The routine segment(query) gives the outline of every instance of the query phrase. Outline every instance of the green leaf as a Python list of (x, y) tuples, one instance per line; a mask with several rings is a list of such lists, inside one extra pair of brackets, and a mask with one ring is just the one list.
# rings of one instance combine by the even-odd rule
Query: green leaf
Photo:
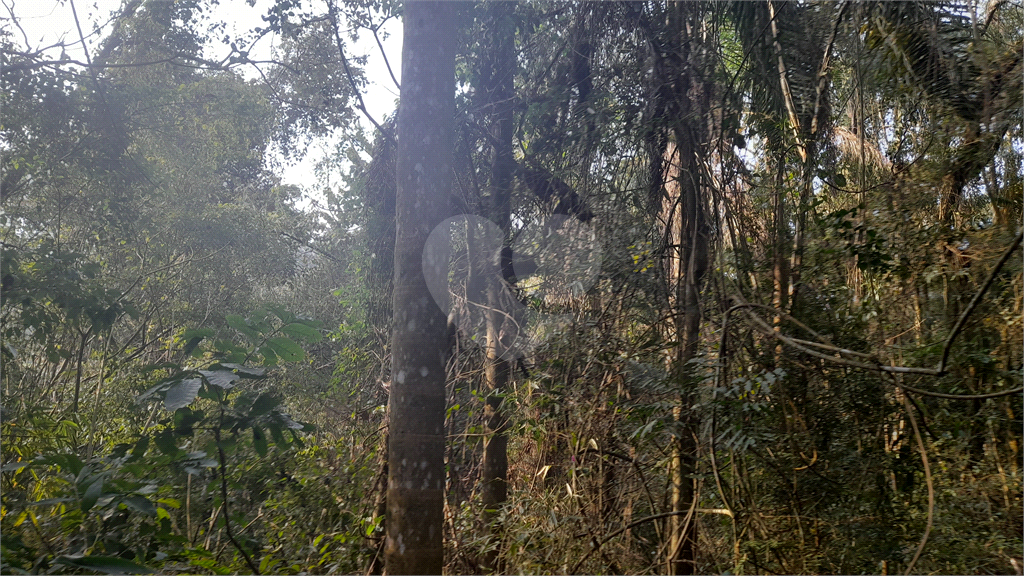
[(275, 407), (280, 404), (280, 400), (274, 395), (270, 393), (261, 393), (253, 403), (249, 413), (249, 417), (255, 418), (267, 413)]
[(287, 449), (289, 445), (282, 432), (280, 425), (274, 424), (270, 424), (269, 427), (272, 439), (277, 446), (282, 449)]
[(169, 497), (164, 497), (166, 498), (161, 498), (157, 500), (157, 502), (164, 505), (175, 509), (179, 509), (181, 507), (181, 503), (177, 499)]
[(84, 465), (76, 455), (70, 454), (55, 454), (38, 459), (39, 463), (45, 463), (57, 465), (63, 470), (77, 477), (81, 472), (84, 467)]
[(268, 305), (264, 308), (279, 318), (283, 323), (287, 324), (293, 322), (295, 319), (295, 315), (278, 305)]
[(225, 363), (213, 364), (210, 369), (214, 369), (221, 367), (236, 371), (237, 375), (243, 378), (256, 379), (264, 378), (266, 374), (266, 368), (250, 367), (234, 363)]
[(836, 186), (844, 189), (847, 185), (847, 181), (844, 175), (840, 174), (835, 174), (833, 180)]
[(170, 386), (167, 380), (161, 380), (161, 381), (136, 397), (136, 404), (142, 404), (146, 400), (165, 390)]
[(193, 411), (186, 406), (175, 411), (174, 416), (174, 432), (178, 435), (191, 435), (193, 426), (197, 423), (202, 421), (205, 416), (204, 411)]
[(198, 378), (189, 378), (181, 381), (172, 386), (167, 392), (165, 398), (165, 408), (170, 411), (174, 411), (191, 403), (196, 397), (202, 384), (202, 379)]
[(227, 315), (225, 319), (230, 327), (241, 333), (254, 342), (259, 339), (259, 334), (248, 325), (243, 317), (239, 315)]
[(207, 328), (202, 329), (190, 329), (185, 331), (181, 339), (186, 341), (183, 351), (183, 355), (189, 355), (196, 351), (198, 345), (203, 339), (214, 337), (214, 330)]
[(101, 476), (88, 486), (82, 498), (81, 507), (82, 511), (86, 512), (94, 506), (102, 493), (103, 483), (103, 477)]
[(0, 470), (0, 471), (5, 472), (19, 471), (22, 469), (31, 465), (31, 462), (23, 461), (25, 462), (19, 462), (4, 464)]
[(264, 357), (264, 364), (271, 366), (276, 365), (278, 356), (275, 352), (273, 348), (268, 344), (267, 345), (261, 346), (258, 350), (260, 354)]
[(170, 428), (166, 428), (154, 437), (154, 441), (159, 450), (164, 453), (170, 455), (174, 455), (179, 451), (176, 445)]
[(253, 438), (253, 445), (256, 452), (262, 457), (266, 457), (268, 450), (268, 445), (265, 433), (257, 426), (252, 426)]
[(55, 559), (55, 563), (107, 574), (146, 574), (153, 573), (152, 569), (121, 558), (101, 556), (82, 556), (78, 557), (70, 556), (60, 556)]
[(182, 340), (190, 340), (197, 337), (202, 339), (214, 337), (215, 333), (212, 329), (208, 328), (203, 328), (201, 329), (188, 329), (183, 333)]
[(203, 355), (203, 350), (197, 346), (202, 342), (202, 338), (193, 338), (187, 342), (183, 349), (183, 354), (195, 358), (201, 358)]
[(303, 323), (294, 322), (281, 327), (281, 332), (293, 337), (313, 343), (319, 342), (322, 338), (322, 334), (317, 330)]
[(157, 509), (150, 500), (140, 495), (133, 495), (121, 500), (128, 508), (151, 517), (157, 515)]
[(270, 339), (267, 343), (271, 348), (282, 360), (290, 362), (300, 361), (304, 358), (305, 354), (301, 347), (289, 338), (280, 336)]
[(234, 387), (234, 383), (240, 379), (240, 376), (229, 370), (199, 370), (199, 372), (211, 385), (215, 385), (224, 389), (230, 389)]
[(132, 445), (127, 443), (119, 443), (112, 448), (110, 453), (110, 457), (115, 458), (122, 458), (127, 454), (128, 450)]

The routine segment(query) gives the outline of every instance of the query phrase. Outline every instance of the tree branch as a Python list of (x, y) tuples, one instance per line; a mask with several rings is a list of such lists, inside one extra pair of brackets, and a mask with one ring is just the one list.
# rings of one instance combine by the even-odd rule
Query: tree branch
[[(381, 23), (375, 26), (371, 26), (370, 28), (390, 77), (397, 88), (401, 92), (401, 86), (395, 75), (378, 34), (378, 29), (386, 23), (389, 17), (384, 19)], [(369, 7), (366, 8), (369, 12)]]
[(980, 301), (982, 297), (991, 285), (999, 271), (1009, 258), (1014, 251), (1021, 245), (1022, 239), (1024, 239), (1024, 230), (1020, 230), (1013, 242), (998, 261), (981, 287), (967, 307), (958, 319), (947, 339), (945, 343), (940, 361), (936, 370), (941, 373), (944, 371), (952, 343), (962, 329), (967, 319), (974, 310)]
[(922, 553), (925, 546), (928, 540), (933, 523), (933, 519), (935, 503), (934, 488), (925, 446), (907, 396), (904, 395), (903, 402), (915, 436), (921, 456), (923, 464), (928, 495), (928, 506), (926, 526), (923, 536), (914, 556), (905, 571), (904, 576), (908, 576)]
[[(832, 356), (813, 350), (793, 339), (789, 338), (774, 330), (759, 317), (748, 310), (745, 311), (752, 324), (763, 333), (779, 340), (785, 344), (811, 356), (837, 364), (863, 369), (887, 373), (908, 373), (940, 376), (945, 373), (935, 369), (896, 366), (885, 366), (872, 357), (873, 364), (852, 360), (838, 356)], [(922, 395), (955, 400), (981, 400), (1017, 394), (1024, 392), (1024, 387), (986, 394), (974, 395), (967, 395), (949, 394), (918, 389), (893, 380), (894, 384), (904, 391)], [(731, 298), (739, 303), (737, 307), (742, 308), (759, 307), (769, 309), (774, 309), (763, 305), (746, 303), (738, 295)], [(825, 344), (815, 343), (815, 346), (840, 354), (853, 352)]]
[(224, 515), (226, 534), (231, 542), (242, 555), (253, 574), (259, 575), (260, 571), (249, 555), (234, 537), (231, 527), (231, 523), (228, 504), (227, 481), (226, 474), (227, 474), (225, 453), (221, 445), (221, 440), (220, 429), (223, 422), (224, 411), (222, 405), (220, 415), (220, 421), (214, 430), (218, 453), (221, 482), (222, 510)]
[(690, 515), (695, 512), (700, 513), (720, 514), (732, 517), (732, 512), (726, 509), (720, 509), (716, 508), (706, 509), (700, 508), (696, 509), (690, 508), (690, 509), (671, 512), (666, 512), (645, 517), (635, 521), (611, 533), (603, 539), (585, 555), (569, 570), (568, 574), (575, 574), (584, 561), (588, 559), (591, 555), (612, 539), (630, 529), (645, 523), (652, 521), (674, 516), (686, 515)]
[(337, 17), (336, 7), (333, 0), (328, 0), (328, 11), (336, 44), (342, 64), (344, 68), (346, 76), (357, 99), (357, 107), (363, 114), (376, 128), (384, 137), (396, 144), (397, 143), (370, 114), (366, 107), (361, 92), (356, 83), (348, 62), (340, 35)]

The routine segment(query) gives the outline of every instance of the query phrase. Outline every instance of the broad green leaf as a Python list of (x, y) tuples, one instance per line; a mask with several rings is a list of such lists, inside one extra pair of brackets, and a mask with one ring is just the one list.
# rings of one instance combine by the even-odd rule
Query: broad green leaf
[(26, 462), (17, 462), (5, 464), (0, 469), (0, 471), (5, 472), (15, 472), (20, 470), (31, 465), (31, 462), (24, 461)]
[(54, 464), (58, 466), (63, 470), (77, 477), (82, 472), (84, 465), (76, 455), (70, 454), (54, 454), (37, 460), (41, 463)]
[(262, 393), (253, 403), (249, 413), (250, 418), (255, 418), (267, 413), (275, 407), (280, 404), (280, 400), (272, 394), (268, 393)]
[(287, 427), (292, 430), (303, 430), (304, 424), (294, 421), (289, 415), (279, 412), (276, 417)]
[(295, 319), (295, 315), (290, 312), (286, 310), (282, 307), (277, 305), (267, 305), (265, 308), (279, 318), (283, 323), (287, 324), (293, 322)]
[(259, 379), (265, 377), (266, 369), (255, 367), (250, 367), (234, 363), (225, 363), (215, 364), (210, 368), (222, 367), (236, 371), (237, 375), (243, 378)]
[(81, 507), (82, 511), (86, 512), (94, 506), (102, 493), (103, 485), (103, 477), (101, 476), (89, 485), (82, 498)]
[(181, 381), (171, 387), (167, 392), (165, 398), (165, 408), (170, 411), (174, 411), (191, 403), (196, 397), (202, 384), (202, 379), (198, 378), (189, 378)]
[(181, 507), (181, 503), (177, 499), (169, 497), (164, 497), (166, 498), (161, 498), (157, 500), (157, 502), (164, 505), (175, 509), (179, 509)]
[(183, 355), (192, 355), (199, 358), (203, 353), (197, 347), (203, 340), (214, 336), (214, 330), (207, 328), (201, 329), (190, 329), (185, 331), (181, 339), (186, 342), (183, 348)]
[(255, 451), (262, 457), (266, 457), (268, 450), (268, 445), (265, 433), (257, 426), (252, 426), (253, 440), (253, 444)]
[(259, 334), (252, 328), (248, 325), (243, 317), (239, 315), (227, 315), (225, 319), (230, 327), (241, 333), (254, 342), (259, 339)]
[[(201, 474), (204, 468), (214, 468), (219, 465), (217, 461), (211, 458), (192, 458), (183, 465), (186, 472), (193, 475), (197, 475)], [(163, 503), (163, 499), (157, 501)]]
[(285, 337), (276, 337), (269, 340), (267, 343), (282, 360), (290, 362), (299, 361), (303, 359), (305, 355), (301, 347), (289, 338)]
[(201, 349), (197, 346), (204, 340), (198, 336), (187, 341), (183, 349), (183, 354), (197, 358), (201, 357), (203, 353)]
[(158, 383), (136, 397), (136, 403), (140, 404), (147, 399), (168, 388), (170, 384), (165, 380), (163, 380)]
[(132, 495), (121, 500), (128, 508), (148, 516), (155, 516), (157, 513), (157, 509), (150, 500), (142, 496), (136, 495)]
[(317, 330), (303, 323), (294, 322), (281, 327), (281, 332), (293, 337), (301, 339), (311, 343), (319, 342), (322, 338), (322, 334)]
[(212, 329), (208, 328), (203, 328), (201, 329), (187, 329), (183, 334), (182, 339), (187, 341), (197, 337), (202, 339), (214, 337), (215, 333)]
[(273, 348), (268, 344), (267, 345), (261, 346), (258, 350), (260, 354), (264, 357), (264, 364), (269, 366), (273, 366), (277, 364), (277, 360), (278, 356), (275, 352)]
[(229, 370), (199, 370), (199, 372), (211, 385), (215, 385), (224, 389), (229, 389), (234, 387), (234, 383), (241, 378), (240, 376)]
[(271, 424), (268, 426), (273, 440), (278, 447), (283, 449), (287, 449), (289, 445), (283, 434), (280, 426), (276, 424)]
[(176, 446), (171, 428), (166, 428), (154, 437), (154, 441), (158, 449), (165, 454), (172, 455), (178, 453), (178, 447)]
[(54, 561), (56, 563), (106, 574), (147, 574), (154, 573), (152, 569), (121, 558), (102, 556), (59, 556)]
[(128, 443), (119, 443), (112, 448), (110, 452), (110, 457), (115, 458), (120, 458), (125, 456), (132, 445)]

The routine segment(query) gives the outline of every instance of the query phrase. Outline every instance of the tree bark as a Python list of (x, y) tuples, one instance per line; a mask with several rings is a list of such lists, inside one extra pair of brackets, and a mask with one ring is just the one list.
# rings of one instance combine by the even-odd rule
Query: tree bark
[[(486, 216), (504, 232), (503, 248), (496, 256), (500, 261), (496, 263), (506, 282), (511, 280), (511, 251), (509, 247), (512, 178), (515, 162), (513, 154), (513, 97), (515, 68), (514, 41), (515, 28), (511, 18), (514, 4), (510, 2), (489, 2), (487, 6), (485, 36), (490, 43), (482, 56), (482, 94), (492, 142), (489, 182), (485, 204)], [(487, 314), (486, 334), (485, 384), (487, 392), (484, 414), (485, 436), (481, 478), (481, 491), (484, 525), (489, 528), (496, 539), (500, 537), (500, 527), (495, 522), (507, 496), (507, 418), (502, 409), (503, 396), (510, 379), (511, 370), (509, 359), (501, 356), (507, 345), (501, 341), (501, 327), (505, 320), (501, 298), (503, 287), (500, 279), (491, 277), (487, 293), (489, 310)], [(498, 561), (500, 550), (498, 542), (481, 558), (484, 569), (493, 572), (499, 571)]]
[(441, 574), (443, 566), (442, 526), (445, 477), (444, 461), (445, 357), (448, 348), (445, 316), (430, 295), (424, 276), (423, 267), (447, 268), (447, 259), (423, 251), (428, 234), (447, 216), (452, 179), (452, 159), (454, 103), (455, 8), (450, 2), (426, 1), (405, 4), (401, 100), (398, 123), (396, 227), (391, 387), (389, 401), (389, 452), (385, 560), (388, 574)]
[(701, 321), (700, 288), (708, 266), (708, 229), (702, 181), (701, 150), (707, 128), (705, 122), (707, 87), (698, 77), (695, 59), (700, 58), (692, 51), (690, 31), (695, 29), (702, 14), (689, 3), (673, 2), (668, 5), (665, 52), (679, 56), (665, 63), (662, 84), (669, 83), (670, 88), (658, 95), (668, 99), (663, 107), (672, 119), (661, 165), (664, 166), (661, 224), (665, 227), (666, 253), (666, 276), (674, 335), (678, 343), (670, 360), (670, 371), (678, 391), (677, 404), (673, 411), (676, 427), (671, 449), (671, 508), (674, 515), (669, 518), (666, 570), (670, 574), (692, 574), (696, 572), (697, 537), (695, 515), (687, 515), (686, 511), (695, 509), (695, 487), (693, 478), (697, 449), (695, 435), (699, 423), (690, 409), (694, 402), (696, 381), (691, 361), (697, 354)]

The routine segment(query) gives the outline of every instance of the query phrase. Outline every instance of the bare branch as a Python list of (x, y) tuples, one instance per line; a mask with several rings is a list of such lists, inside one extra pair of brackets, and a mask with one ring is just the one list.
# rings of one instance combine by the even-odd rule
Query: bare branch
[(343, 43), (340, 36), (336, 7), (333, 0), (328, 0), (328, 11), (336, 43), (341, 61), (352, 89), (357, 98), (357, 106), (363, 114), (376, 128), (384, 137), (394, 142), (394, 140), (372, 116), (367, 109), (361, 92), (356, 83), (350, 68), (347, 57), (345, 56)]
[(5, 1), (4, 6), (10, 15), (10, 19), (22, 34), (26, 48), (31, 50), (31, 43), (26, 32), (14, 12), (15, 4), (13, 0), (9, 6)]
[(982, 297), (991, 285), (999, 271), (1009, 258), (1014, 251), (1021, 245), (1022, 239), (1024, 239), (1024, 229), (1018, 232), (1013, 242), (994, 266), (988, 277), (962, 314), (958, 319), (951, 332), (947, 338), (937, 370), (940, 372), (944, 371), (952, 343), (962, 329), (967, 319), (974, 310), (980, 301)]
[[(378, 34), (378, 29), (386, 23), (388, 18), (385, 18), (381, 23), (370, 28), (388, 72), (393, 82), (400, 92), (401, 90), (401, 86), (393, 71), (388, 58)], [(369, 12), (369, 7), (367, 9)]]
[(914, 416), (907, 396), (905, 394), (903, 401), (909, 419), (911, 423), (921, 456), (923, 464), (928, 495), (928, 507), (926, 527), (920, 543), (913, 558), (908, 565), (904, 574), (906, 576), (911, 573), (927, 542), (932, 528), (935, 504), (934, 488), (931, 475), (929, 462), (924, 443)]
[[(842, 357), (842, 353), (851, 353), (852, 351), (821, 343), (812, 343), (815, 347), (825, 349), (837, 354), (832, 356), (814, 350), (797, 340), (787, 337), (773, 329), (759, 317), (748, 310), (744, 310), (752, 325), (766, 335), (777, 339), (785, 344), (811, 356), (837, 364), (868, 370), (886, 373), (904, 373), (940, 376), (945, 372), (934, 369), (884, 365), (872, 357), (874, 363), (870, 364)], [(979, 400), (1019, 394), (1024, 391), (1024, 387), (978, 395), (961, 395), (928, 391), (912, 387), (893, 379), (895, 385), (904, 391), (922, 395), (955, 400)], [(739, 304), (733, 308), (756, 308), (774, 309), (763, 305), (746, 303), (738, 295), (731, 298)], [(858, 355), (863, 353), (852, 353)]]

